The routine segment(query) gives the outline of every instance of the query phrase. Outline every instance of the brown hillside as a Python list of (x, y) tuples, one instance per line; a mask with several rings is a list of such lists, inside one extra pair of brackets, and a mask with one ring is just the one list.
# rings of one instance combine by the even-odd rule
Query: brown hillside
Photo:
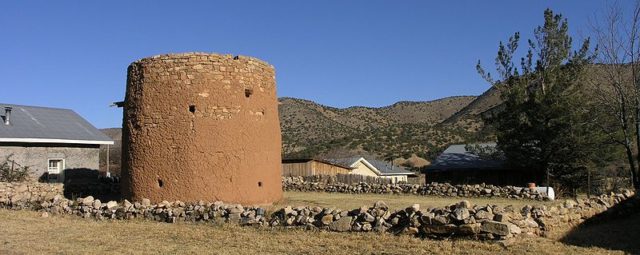
[[(481, 117), (481, 114), (501, 104), (500, 92), (495, 87), (491, 87), (481, 95), (476, 98), (458, 112), (452, 115), (441, 123), (439, 127), (456, 128), (461, 128), (474, 133), (481, 131), (485, 127)], [(608, 93), (613, 93), (610, 86), (604, 85), (608, 82), (607, 78), (609, 74), (606, 72), (621, 71), (626, 75), (631, 76), (630, 69), (626, 69), (618, 70), (620, 67), (609, 65), (595, 64), (587, 68), (584, 85), (587, 92), (595, 95), (591, 98), (594, 100), (598, 97)], [(608, 95), (613, 98), (614, 96)], [(611, 70), (612, 68), (616, 70)]]
[(462, 109), (445, 120), (439, 125), (450, 128), (457, 127), (462, 128), (470, 132), (476, 132), (481, 130), (484, 126), (481, 116), (482, 113), (498, 105), (502, 102), (500, 97), (500, 93), (496, 88), (491, 87), (481, 95), (477, 97)]
[[(321, 105), (308, 100), (289, 98), (281, 98), (279, 109), (283, 131), (297, 126), (305, 120), (321, 120), (337, 122), (339, 126), (362, 130), (368, 128), (375, 128), (398, 124), (418, 124), (435, 125), (450, 117), (475, 99), (475, 96), (458, 96), (423, 102), (416, 102), (402, 101), (389, 106), (377, 108), (357, 106), (342, 109)], [(325, 123), (320, 126), (326, 126), (330, 124)]]
[(346, 108), (339, 108), (329, 107), (306, 100), (290, 98), (281, 98), (279, 110), (283, 139), (283, 152), (286, 157), (311, 157), (335, 149), (362, 150), (385, 157), (398, 156), (410, 156), (415, 153), (424, 157), (431, 147), (438, 147), (448, 143), (463, 140), (463, 134), (440, 130), (435, 130), (431, 128), (447, 119), (477, 98), (473, 96), (459, 96), (424, 102), (399, 102), (392, 105), (378, 108), (357, 106)]

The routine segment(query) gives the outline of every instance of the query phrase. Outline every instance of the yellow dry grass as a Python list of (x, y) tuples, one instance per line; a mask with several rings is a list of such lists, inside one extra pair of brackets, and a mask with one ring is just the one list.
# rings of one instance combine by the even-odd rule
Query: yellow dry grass
[(70, 216), (55, 216), (42, 219), (37, 212), (0, 210), (0, 228), (3, 232), (0, 236), (0, 254), (187, 254), (422, 254), (613, 254), (609, 251), (598, 248), (583, 248), (566, 245), (549, 239), (539, 238), (520, 240), (506, 248), (500, 245), (467, 240), (449, 241), (424, 240), (407, 236), (394, 236), (386, 234), (366, 233), (341, 233), (317, 232), (292, 229), (278, 229), (243, 227), (228, 225), (191, 224), (185, 223), (172, 224), (141, 221), (108, 221), (102, 222)]
[[(184, 223), (170, 224), (138, 220), (128, 221), (98, 221), (71, 216), (51, 216), (47, 218), (40, 217), (40, 213), (29, 211), (13, 211), (1, 209), (0, 214), (0, 254), (198, 254), (623, 254), (623, 251), (613, 251), (593, 247), (589, 248), (567, 245), (551, 239), (543, 238), (518, 239), (508, 247), (499, 244), (467, 240), (432, 240), (403, 236), (373, 233), (337, 233), (296, 229), (280, 229), (243, 227), (227, 224), (220, 225)], [(380, 200), (384, 200), (393, 208), (402, 208), (414, 203), (421, 203), (422, 207), (444, 205), (456, 202), (461, 199), (431, 198), (415, 196), (355, 195), (314, 193), (286, 193), (286, 199), (280, 205), (314, 204), (321, 206), (333, 206), (343, 208), (354, 208)], [(502, 200), (470, 199), (475, 203), (503, 204), (520, 201)]]

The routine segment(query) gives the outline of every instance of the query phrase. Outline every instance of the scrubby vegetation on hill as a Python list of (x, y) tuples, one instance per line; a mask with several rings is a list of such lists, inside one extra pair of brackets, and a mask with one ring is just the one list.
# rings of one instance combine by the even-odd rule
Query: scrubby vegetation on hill
[[(447, 145), (452, 143), (476, 140), (476, 133), (484, 128), (482, 124), (466, 125), (439, 125), (479, 98), (472, 96), (459, 96), (424, 102), (401, 102), (385, 107), (378, 108), (362, 107), (352, 107), (341, 109), (325, 106), (306, 100), (290, 98), (280, 98), (280, 116), (283, 138), (283, 155), (290, 158), (299, 157), (312, 157), (337, 149), (347, 149), (353, 151), (361, 151), (389, 159), (402, 157), (407, 159), (413, 154), (423, 158), (431, 159)], [(475, 113), (484, 110), (472, 108), (470, 112), (460, 116), (465, 118), (476, 119)]]

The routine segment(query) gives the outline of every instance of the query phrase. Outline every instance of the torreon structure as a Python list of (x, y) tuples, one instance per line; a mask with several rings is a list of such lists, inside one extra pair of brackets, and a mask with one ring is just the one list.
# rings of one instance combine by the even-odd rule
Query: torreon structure
[(220, 201), (247, 204), (270, 204), (282, 198), (281, 177), (281, 136), (278, 115), (274, 67), (265, 62), (251, 57), (200, 53), (187, 53), (154, 56), (133, 62), (128, 69), (126, 96), (124, 101), (122, 190), (124, 198), (136, 200), (147, 198), (154, 202), (179, 200), (187, 202), (204, 201)]

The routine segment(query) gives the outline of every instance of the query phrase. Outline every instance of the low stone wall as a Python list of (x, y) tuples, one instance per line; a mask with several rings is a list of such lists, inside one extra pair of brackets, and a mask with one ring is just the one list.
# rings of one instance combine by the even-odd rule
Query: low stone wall
[(126, 200), (119, 202), (113, 201), (103, 202), (90, 196), (73, 200), (66, 199), (61, 194), (61, 186), (38, 183), (22, 184), (0, 183), (0, 208), (13, 209), (27, 209), (41, 211), (46, 218), (50, 214), (67, 214), (100, 220), (109, 219), (125, 220), (130, 219), (142, 219), (173, 223), (182, 221), (187, 222), (226, 222), (244, 225), (280, 227), (298, 227), (343, 232), (387, 232), (395, 234), (408, 234), (423, 237), (445, 237), (462, 236), (488, 240), (505, 240), (515, 236), (535, 236), (544, 235), (545, 231), (557, 226), (578, 224), (633, 196), (633, 192), (625, 191), (620, 194), (604, 195), (589, 199), (567, 200), (562, 204), (550, 206), (528, 205), (518, 208), (512, 206), (482, 205), (473, 205), (466, 201), (439, 208), (421, 208), (419, 204), (415, 204), (403, 210), (391, 211), (384, 202), (380, 201), (372, 205), (350, 210), (306, 206), (281, 208), (271, 213), (260, 207), (246, 207), (218, 202), (185, 203), (178, 201), (151, 204), (148, 199), (133, 203)]
[(31, 209), (35, 205), (48, 201), (59, 200), (63, 198), (64, 189), (63, 184), (55, 183), (57, 184), (48, 184), (33, 182), (35, 183), (12, 183), (0, 182), (0, 207), (4, 208), (19, 209)]
[(542, 200), (547, 197), (533, 189), (510, 186), (498, 186), (482, 184), (472, 185), (454, 185), (446, 183), (437, 183), (435, 182), (421, 185), (417, 184), (374, 184), (366, 183), (348, 184), (336, 182), (330, 178), (314, 177), (282, 177), (283, 187), (284, 191), (317, 192), (348, 193), (353, 194), (367, 193), (382, 194), (407, 194), (437, 196), (460, 197), (499, 197), (517, 199), (522, 199)]

